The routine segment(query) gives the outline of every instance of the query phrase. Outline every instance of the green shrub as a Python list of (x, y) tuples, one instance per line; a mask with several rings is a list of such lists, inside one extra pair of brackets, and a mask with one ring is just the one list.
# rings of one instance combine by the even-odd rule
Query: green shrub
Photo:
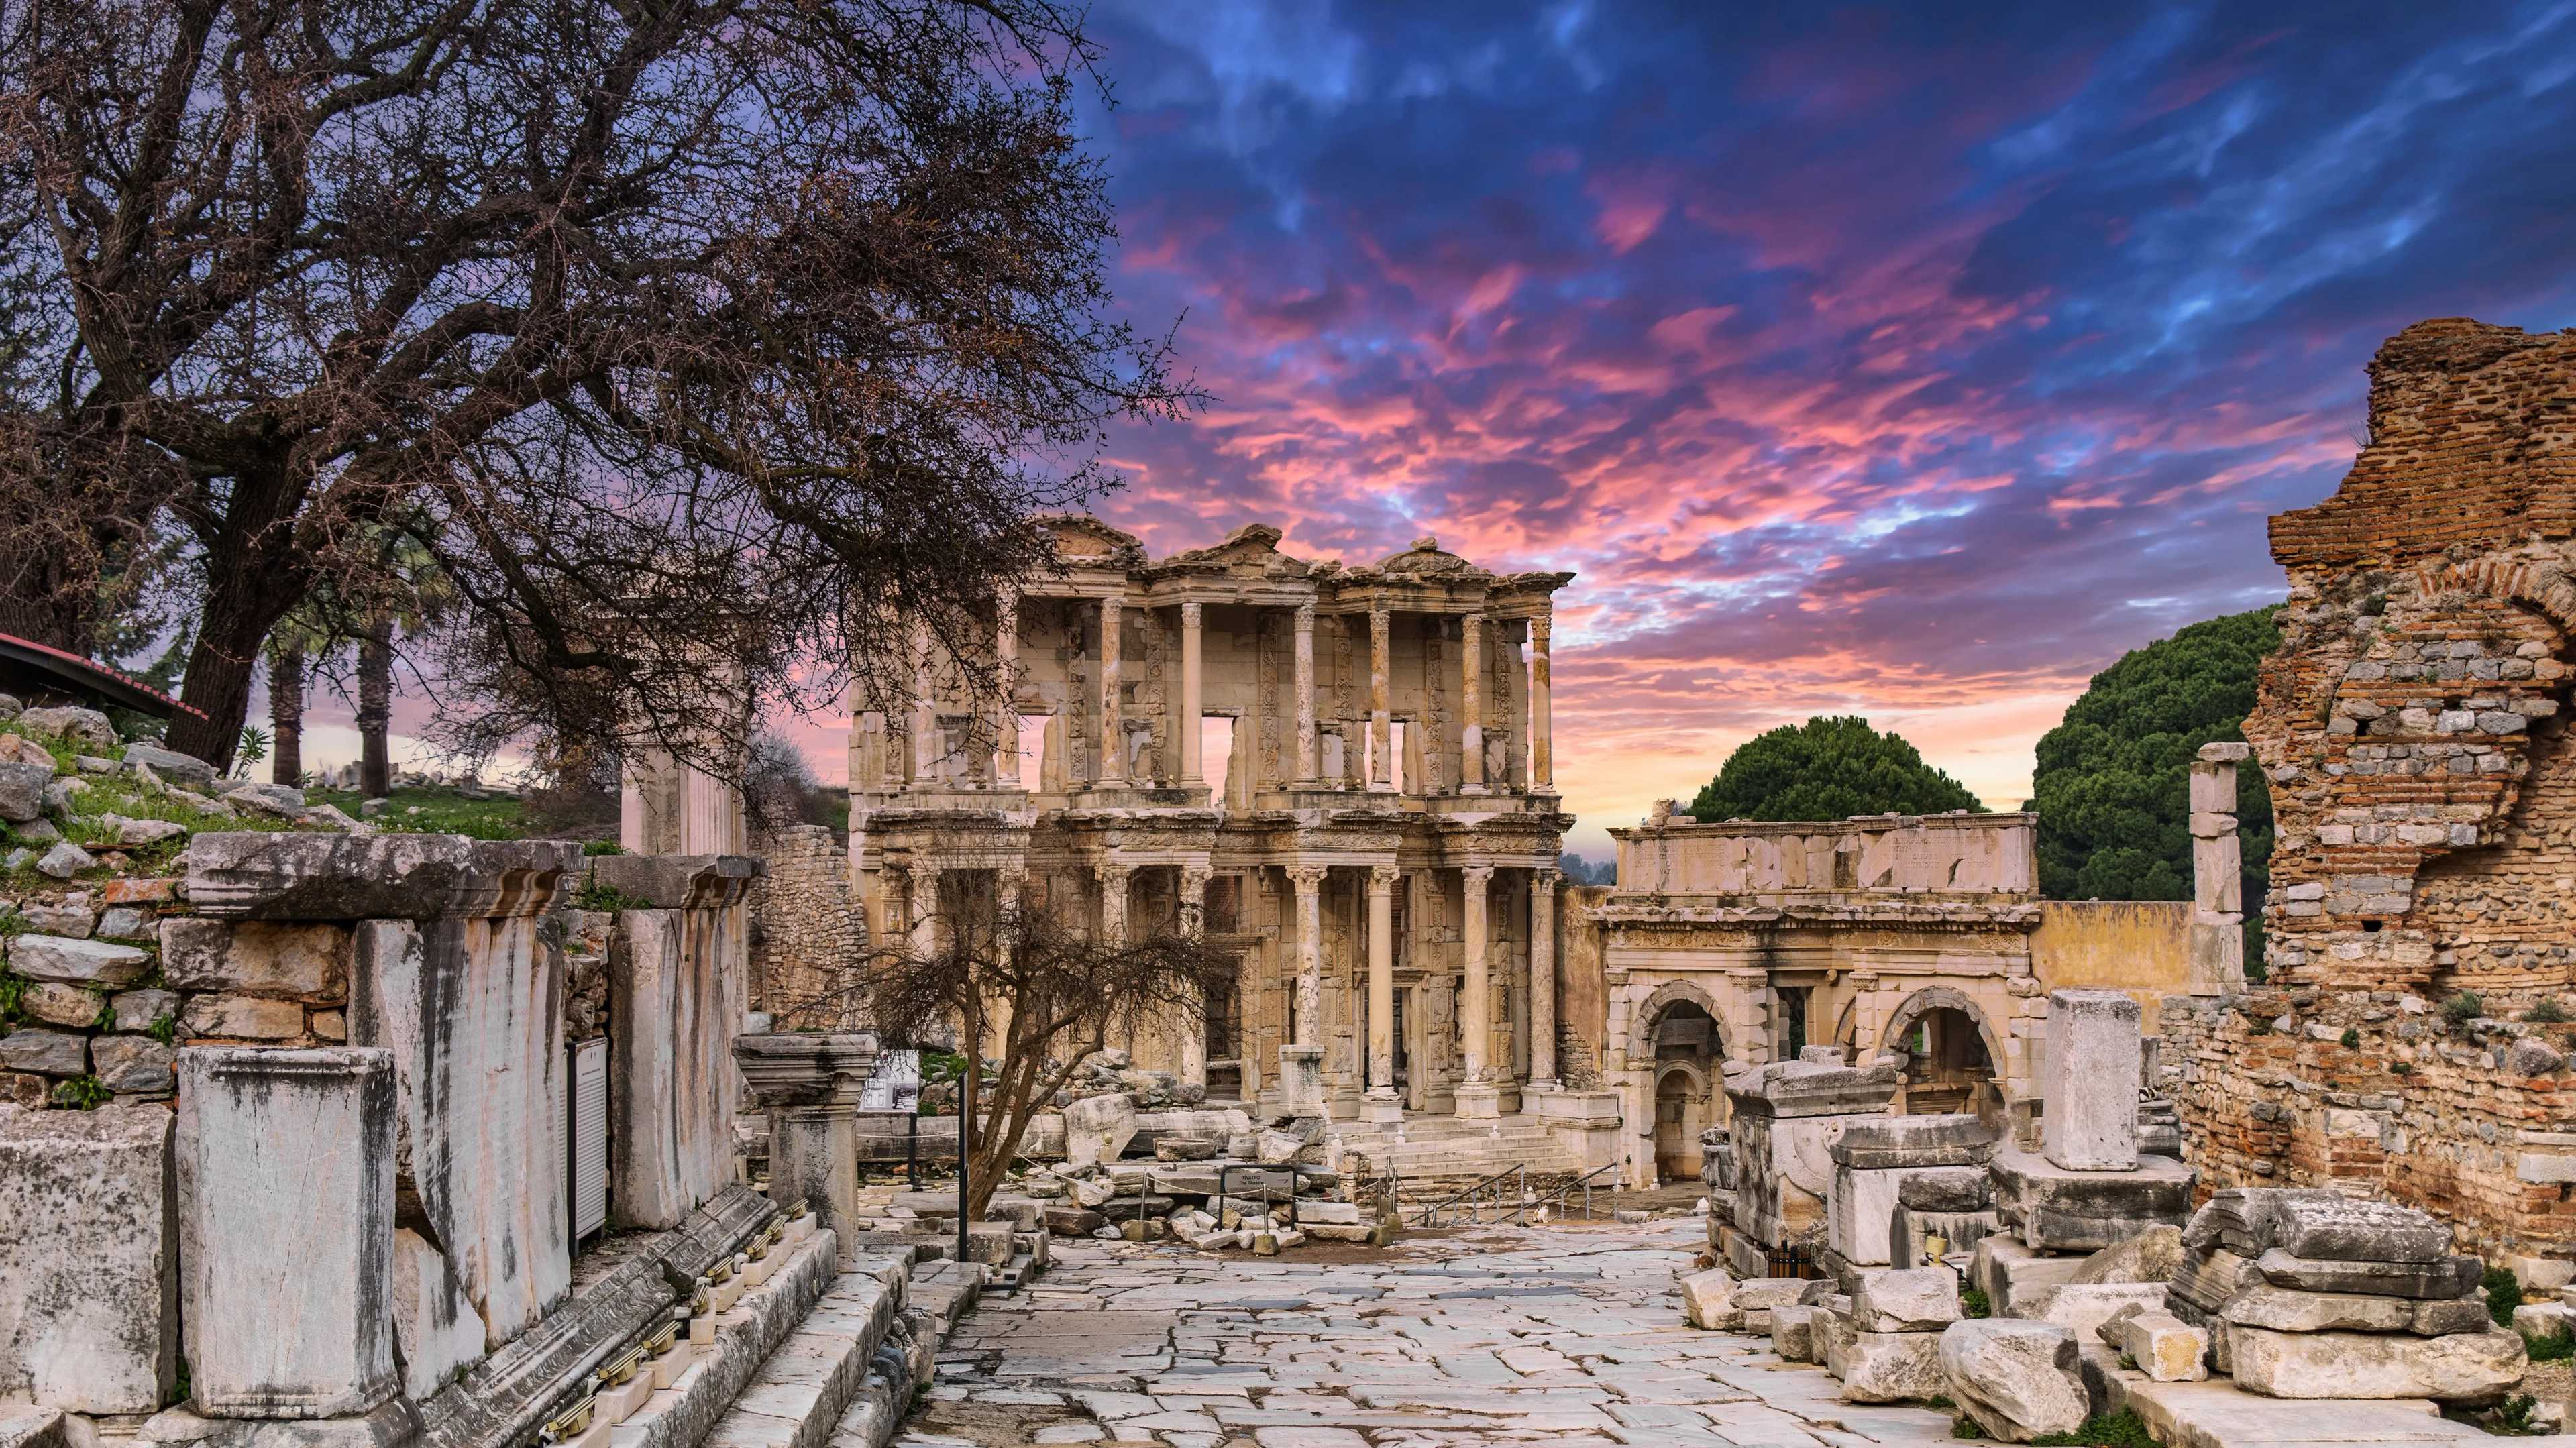
[(1985, 1436), (1981, 1427), (1970, 1417), (1962, 1415), (1954, 1421), (1951, 1434), (1952, 1439), (1967, 1441), (1982, 1441)]
[(594, 879), (587, 881), (572, 893), (572, 903), (577, 909), (600, 912), (614, 912), (623, 910), (652, 908), (651, 902)]
[(2346, 1049), (2358, 1049), (2361, 1043), (2358, 1031), (2354, 1028), (2347, 1028), (2341, 1033), (2339, 1044)]
[(2564, 1325), (2552, 1332), (2535, 1337), (2526, 1336), (2527, 1354), (2531, 1362), (2552, 1362), (2576, 1359), (2576, 1333)]
[(588, 857), (611, 856), (625, 853), (622, 846), (615, 841), (604, 839), (596, 839), (585, 842), (582, 853)]
[(2455, 1029), (2461, 1028), (2484, 1015), (2484, 1005), (2481, 997), (2475, 992), (2461, 991), (2446, 999), (2440, 1007), (2440, 1013), (2445, 1022)]
[(145, 1034), (166, 1047), (175, 1047), (177, 1031), (177, 1021), (174, 1014), (165, 1011), (145, 1028)]
[(2401, 1060), (2391, 1063), (2389, 1070), (2394, 1074), (2401, 1076), (2411, 1075), (2412, 1065), (2406, 1061)]
[(2547, 997), (2525, 1014), (2524, 1018), (2527, 1022), (2539, 1024), (2559, 1024), (2568, 1022), (2571, 1018), (2555, 997)]
[(85, 1075), (64, 1080), (56, 1085), (51, 1098), (54, 1104), (86, 1111), (95, 1109), (111, 1100), (113, 1093), (94, 1075)]
[(2487, 1292), (2490, 1315), (2498, 1326), (2509, 1326), (2515, 1309), (2524, 1303), (2524, 1293), (2518, 1278), (2509, 1268), (2491, 1265), (2484, 1270), (2483, 1283)]
[(1987, 1293), (1979, 1289), (1968, 1288), (1961, 1290), (1960, 1297), (1963, 1318), (1989, 1318), (1992, 1314), (1991, 1303)]

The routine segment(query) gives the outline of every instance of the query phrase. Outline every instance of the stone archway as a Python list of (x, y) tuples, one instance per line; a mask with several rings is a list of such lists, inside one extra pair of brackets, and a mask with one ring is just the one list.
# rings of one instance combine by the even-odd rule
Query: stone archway
[(1905, 1055), (1908, 1061), (1900, 1101), (1905, 1114), (1956, 1112), (1983, 1114), (2002, 1105), (1998, 1080), (2004, 1055), (1985, 1013), (1965, 993), (1948, 986), (1929, 986), (1908, 997), (1891, 1016), (1881, 1038), (1880, 1050)]

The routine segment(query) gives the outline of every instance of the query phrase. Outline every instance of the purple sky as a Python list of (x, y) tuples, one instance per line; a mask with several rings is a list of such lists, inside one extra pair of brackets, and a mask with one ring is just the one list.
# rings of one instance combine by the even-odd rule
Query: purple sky
[[(1129, 487), (1100, 510), (1163, 553), (1266, 519), (1303, 555), (1373, 560), (1423, 532), (1491, 567), (1577, 569), (1558, 613), (1557, 773), (1588, 850), (1662, 794), (1689, 795), (1749, 733), (1818, 712), (1859, 712), (1902, 732), (1999, 807), (2024, 797), (2033, 745), (2093, 671), (2185, 623), (2279, 598), (2262, 520), (2331, 492), (2361, 434), (2367, 358), (2406, 322), (2456, 313), (2539, 330), (2576, 324), (2576, 4), (1655, 6), (1106, 0), (1092, 14), (1118, 104), (1085, 120), (1110, 170), (1125, 239), (1111, 276), (1125, 314), (1157, 330), (1182, 313), (1181, 355), (1217, 400), (1196, 423), (1112, 435)], [(794, 728), (826, 777), (841, 777), (839, 720)]]

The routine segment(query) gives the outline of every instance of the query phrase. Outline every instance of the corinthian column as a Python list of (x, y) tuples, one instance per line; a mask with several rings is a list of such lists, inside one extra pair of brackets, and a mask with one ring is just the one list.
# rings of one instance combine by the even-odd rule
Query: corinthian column
[[(1206, 1005), (1201, 987), (1197, 1010), (1181, 1012), (1173, 1024), (1173, 1033), (1177, 1038), (1179, 1079), (1183, 1084), (1206, 1086)], [(1181, 930), (1193, 939), (1203, 937), (1205, 929), (1205, 899), (1211, 872), (1205, 865), (1185, 865), (1179, 870)]]
[(1173, 722), (1179, 738), (1181, 784), (1185, 787), (1204, 784), (1202, 707), (1203, 703), (1202, 630), (1203, 614), (1200, 602), (1185, 602), (1180, 605), (1181, 628), (1180, 699), (1179, 717)]
[(1543, 615), (1530, 620), (1532, 647), (1530, 697), (1531, 721), (1531, 772), (1533, 792), (1553, 793), (1552, 776), (1551, 712), (1552, 690), (1550, 649), (1551, 619)]
[(1389, 632), (1391, 616), (1383, 609), (1372, 609), (1368, 616), (1371, 648), (1370, 701), (1370, 789), (1392, 790), (1391, 751), (1391, 697)]
[(1104, 786), (1124, 783), (1125, 755), (1120, 710), (1120, 666), (1122, 600), (1113, 596), (1102, 599), (1100, 606), (1101, 643), (1099, 729), (1096, 781)]
[(1482, 716), (1483, 638), (1485, 619), (1481, 614), (1469, 614), (1463, 620), (1463, 658), (1461, 754), (1461, 793), (1484, 793), (1485, 785)]
[(1530, 958), (1530, 1087), (1538, 1093), (1559, 1089), (1557, 1054), (1557, 977), (1555, 955), (1556, 891), (1562, 872), (1541, 867), (1532, 872), (1530, 895), (1531, 920), (1528, 935)]
[(1493, 866), (1473, 863), (1462, 868), (1463, 898), (1464, 984), (1459, 1010), (1462, 1020), (1464, 1083), (1456, 1091), (1456, 1114), (1463, 1118), (1491, 1118), (1499, 1116), (1499, 1091), (1493, 1082), (1490, 1061), (1492, 1014), (1488, 959), (1488, 894)]
[(1392, 892), (1401, 875), (1394, 865), (1371, 866), (1367, 890), (1368, 928), (1367, 1028), (1369, 1086), (1361, 1108), (1362, 1120), (1377, 1122), (1401, 1121), (1402, 1110), (1393, 1082), (1394, 1045)]
[(1018, 637), (1018, 597), (1016, 589), (1005, 585), (997, 594), (995, 645), (998, 700), (994, 725), (995, 735), (991, 783), (995, 789), (1011, 789), (1019, 787), (1019, 729), (1016, 700)]
[(1318, 775), (1314, 640), (1316, 607), (1310, 602), (1296, 606), (1294, 618), (1294, 682), (1296, 721), (1296, 759), (1290, 771), (1292, 780), (1301, 784), (1315, 784)]

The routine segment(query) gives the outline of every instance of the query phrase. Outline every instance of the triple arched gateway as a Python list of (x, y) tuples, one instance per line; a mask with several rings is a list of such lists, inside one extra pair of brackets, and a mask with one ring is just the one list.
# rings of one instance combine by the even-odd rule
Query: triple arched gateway
[(1663, 810), (1638, 828), (1611, 831), (1620, 848), (1618, 885), (1588, 892), (1568, 929), (1568, 957), (1597, 948), (1606, 998), (1602, 1085), (1620, 1095), (1621, 1155), (1628, 1182), (1641, 1187), (1697, 1174), (1699, 1130), (1726, 1124), (1725, 1076), (1817, 1050), (1852, 1060), (1899, 1055), (1906, 1078), (1895, 1108), (1910, 1113), (1999, 1113), (2036, 1089), (2038, 1031), (2050, 987), (2115, 984), (2149, 994), (2181, 985), (2190, 906), (2181, 902), (2049, 902), (2038, 898), (2030, 814), (1881, 816), (1822, 823), (1698, 823)]

